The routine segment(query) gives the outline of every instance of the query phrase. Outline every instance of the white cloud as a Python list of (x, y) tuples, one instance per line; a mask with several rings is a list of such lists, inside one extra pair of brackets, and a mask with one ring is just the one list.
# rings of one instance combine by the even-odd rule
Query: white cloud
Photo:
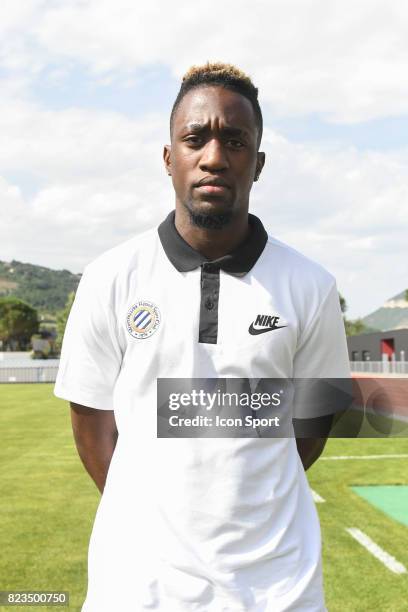
[(396, 153), (361, 152), (354, 149), (338, 149), (315, 145), (294, 144), (266, 129), (264, 142), (267, 158), (263, 176), (254, 193), (253, 201), (262, 218), (267, 220), (271, 233), (327, 267), (337, 277), (339, 286), (348, 299), (352, 316), (363, 315), (375, 306), (379, 306), (386, 297), (399, 292), (407, 284), (408, 268), (406, 249), (408, 185), (407, 181), (408, 151)]
[(156, 63), (167, 65), (178, 78), (191, 63), (219, 59), (235, 62), (251, 73), (260, 89), (262, 101), (270, 104), (273, 112), (280, 116), (323, 112), (331, 121), (352, 122), (408, 113), (408, 81), (404, 77), (408, 60), (408, 47), (406, 43), (407, 3), (365, 0), (349, 3), (340, 0), (282, 1), (256, 0), (250, 3), (240, 0), (210, 0), (201, 8), (185, 0), (178, 1), (176, 11), (174, 4), (163, 2), (137, 3), (132, 0), (79, 0), (68, 4), (62, 3), (46, 9), (34, 29), (37, 43), (53, 57), (82, 62), (97, 74), (110, 73), (124, 77), (135, 68)]
[(37, 23), (42, 13), (43, 8), (45, 4), (45, 0), (24, 0), (24, 2), (16, 2), (13, 0), (2, 0), (0, 8), (0, 68), (31, 73), (38, 71), (43, 63), (42, 54), (31, 35), (31, 31)]
[(24, 199), (17, 185), (7, 184), (4, 179), (0, 198), (3, 223), (0, 244), (0, 259), (23, 258), (52, 267), (65, 267), (79, 271), (91, 259), (105, 249), (149, 227), (153, 219), (158, 219), (172, 208), (174, 199), (163, 168), (162, 145), (167, 141), (168, 125), (167, 118), (147, 116), (136, 123), (115, 113), (74, 110), (59, 112), (45, 111), (22, 102), (18, 107), (0, 109), (0, 129), (5, 137), (0, 143), (0, 164), (6, 176), (23, 175), (35, 176), (39, 186), (33, 196)]
[[(154, 115), (145, 115), (142, 121), (134, 122), (116, 113), (77, 109), (68, 109), (61, 112), (44, 110), (21, 100), (17, 103), (0, 105), (0, 131), (2, 135), (0, 142), (0, 164), (3, 170), (12, 170), (16, 168), (26, 168), (45, 180), (81, 180), (81, 176), (116, 176), (120, 173), (132, 170), (136, 173), (144, 172), (161, 159), (160, 154), (151, 143), (155, 143), (160, 136), (164, 139), (168, 133), (168, 120)], [(141, 166), (140, 159), (143, 155), (143, 162)]]

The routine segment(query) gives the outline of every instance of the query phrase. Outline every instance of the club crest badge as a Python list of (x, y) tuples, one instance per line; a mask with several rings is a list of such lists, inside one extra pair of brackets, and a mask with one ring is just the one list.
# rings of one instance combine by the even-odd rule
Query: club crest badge
[(126, 326), (129, 333), (132, 337), (139, 339), (144, 339), (149, 337), (156, 331), (160, 324), (161, 320), (160, 312), (157, 306), (153, 303), (147, 300), (140, 300), (128, 310), (126, 321)]

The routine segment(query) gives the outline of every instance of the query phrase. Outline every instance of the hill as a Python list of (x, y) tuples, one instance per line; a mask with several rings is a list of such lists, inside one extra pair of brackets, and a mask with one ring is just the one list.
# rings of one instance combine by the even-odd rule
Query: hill
[(402, 292), (391, 298), (381, 307), (372, 313), (362, 319), (363, 323), (368, 326), (383, 331), (394, 329), (408, 328), (408, 302), (405, 298), (405, 291)]
[(0, 296), (11, 295), (20, 298), (35, 307), (41, 312), (53, 314), (65, 306), (69, 293), (76, 290), (80, 279), (81, 275), (72, 273), (67, 270), (53, 270), (45, 267), (14, 261), (8, 262), (0, 261)]

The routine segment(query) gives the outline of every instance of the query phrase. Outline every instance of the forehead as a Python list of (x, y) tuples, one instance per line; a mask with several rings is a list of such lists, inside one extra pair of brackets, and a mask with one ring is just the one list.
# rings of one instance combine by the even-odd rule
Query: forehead
[(174, 119), (174, 131), (186, 128), (190, 124), (211, 125), (215, 123), (232, 127), (237, 127), (252, 132), (257, 129), (254, 110), (250, 101), (243, 95), (219, 86), (199, 86), (189, 91), (182, 99), (176, 111)]

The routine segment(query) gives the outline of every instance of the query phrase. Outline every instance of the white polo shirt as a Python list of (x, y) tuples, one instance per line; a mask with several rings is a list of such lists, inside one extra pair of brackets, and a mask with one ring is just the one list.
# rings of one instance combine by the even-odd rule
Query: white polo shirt
[(154, 610), (165, 612), (279, 612), (287, 611), (320, 612), (325, 610), (322, 580), (320, 525), (294, 438), (157, 438), (157, 412), (156, 391), (158, 378), (348, 378), (350, 374), (346, 342), (335, 279), (325, 269), (266, 233), (258, 217), (249, 214), (250, 232), (244, 244), (233, 253), (211, 263), (193, 249), (177, 234), (173, 210), (158, 228), (154, 228), (101, 255), (84, 270), (66, 328), (55, 392), (57, 397), (100, 410), (114, 410), (119, 435), (96, 516), (89, 546), (88, 589), (82, 612), (124, 612)]

